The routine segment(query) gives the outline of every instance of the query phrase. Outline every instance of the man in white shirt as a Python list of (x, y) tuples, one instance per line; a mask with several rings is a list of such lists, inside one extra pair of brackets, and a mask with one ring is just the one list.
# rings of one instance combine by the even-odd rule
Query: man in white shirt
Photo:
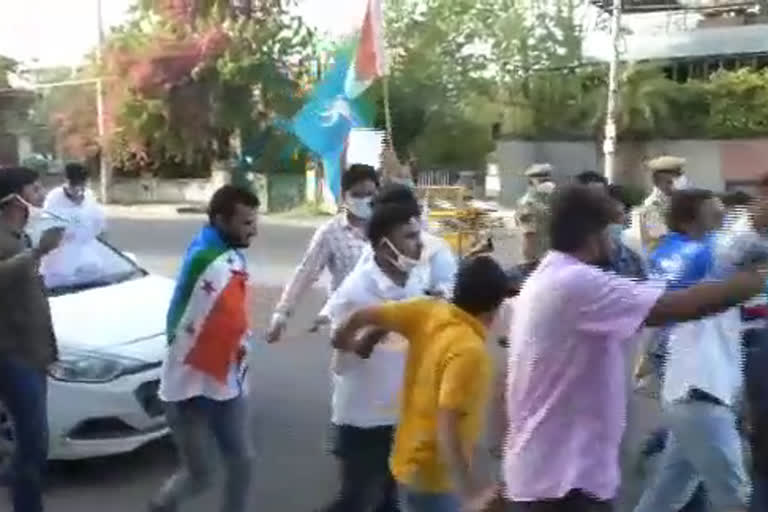
[(104, 232), (106, 227), (105, 215), (102, 207), (87, 187), (88, 173), (84, 166), (78, 163), (70, 163), (65, 166), (66, 183), (51, 190), (46, 197), (43, 208), (47, 213), (66, 222), (67, 227), (60, 247), (43, 260), (40, 271), (49, 287), (67, 285), (73, 277), (73, 269), (85, 269), (99, 266), (97, 242), (96, 238)]
[(372, 166), (361, 164), (354, 164), (343, 173), (341, 186), (344, 203), (342, 211), (316, 230), (302, 259), (290, 280), (286, 285), (274, 310), (267, 335), (268, 343), (274, 343), (280, 341), (292, 314), (299, 302), (327, 268), (331, 278), (329, 295), (339, 287), (358, 262), (367, 242), (365, 238), (365, 227), (372, 210), (372, 200), (379, 186), (379, 177)]
[[(332, 364), (333, 391), (332, 406), (332, 423), (335, 435), (333, 451), (339, 461), (341, 488), (335, 500), (323, 509), (328, 512), (360, 512), (365, 511), (392, 512), (398, 510), (395, 485), (390, 473), (388, 462), (394, 428), (397, 423), (398, 397), (402, 383), (407, 341), (390, 332), (370, 331), (367, 336), (387, 336), (365, 360), (352, 353), (335, 352)], [(422, 249), (419, 209), (414, 205), (392, 203), (376, 206), (367, 228), (373, 256), (356, 267), (334, 293), (325, 307), (333, 330), (342, 325), (349, 315), (361, 308), (388, 301), (407, 299), (423, 295), (427, 285), (426, 274), (412, 271), (419, 265)]]
[[(662, 395), (665, 417), (670, 433), (661, 460), (660, 470), (638, 504), (636, 512), (677, 511), (688, 502), (697, 486), (702, 483), (715, 510), (731, 511), (746, 510), (747, 478), (742, 459), (741, 441), (737, 431), (735, 410), (742, 387), (741, 319), (737, 307), (716, 315), (671, 326), (666, 334), (666, 351)], [(672, 193), (667, 219), (670, 231), (652, 258), (652, 275), (666, 280), (671, 287), (685, 287), (696, 282), (726, 279), (735, 269), (735, 264), (723, 255), (718, 258), (723, 240), (712, 233), (722, 219), (718, 201), (709, 191), (689, 189)]]
[[(428, 281), (425, 291), (431, 295), (449, 298), (452, 293), (455, 278), (458, 267), (458, 261), (447, 242), (426, 230), (425, 214), (411, 188), (406, 185), (398, 184), (384, 186), (375, 197), (374, 206), (389, 204), (402, 204), (420, 211), (420, 221), (422, 228), (421, 238), (424, 246), (420, 260), (420, 264), (417, 270), (428, 274)], [(374, 251), (369, 247), (364, 250), (358, 265), (364, 265), (373, 257)]]

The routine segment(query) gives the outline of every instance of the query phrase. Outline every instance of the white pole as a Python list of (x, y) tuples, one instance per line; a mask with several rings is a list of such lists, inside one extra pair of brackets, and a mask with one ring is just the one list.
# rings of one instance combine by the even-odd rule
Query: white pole
[(619, 78), (620, 56), (619, 50), (620, 34), (620, 25), (622, 6), (622, 0), (613, 0), (611, 32), (611, 57), (609, 75), (609, 80), (604, 143), (604, 170), (606, 178), (610, 183), (614, 183), (616, 176), (615, 163), (616, 157), (617, 135), (616, 117), (618, 112), (619, 92)]
[(98, 33), (97, 59), (98, 71), (100, 76), (96, 82), (97, 119), (100, 153), (100, 194), (103, 204), (109, 204), (110, 172), (106, 148), (105, 125), (104, 114), (103, 81), (101, 77), (102, 56), (104, 39), (102, 13), (102, 0), (96, 0)]

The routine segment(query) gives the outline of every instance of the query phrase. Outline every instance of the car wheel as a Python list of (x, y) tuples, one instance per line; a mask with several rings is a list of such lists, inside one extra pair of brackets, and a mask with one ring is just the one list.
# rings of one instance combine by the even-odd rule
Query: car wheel
[(7, 480), (11, 465), (11, 462), (16, 449), (16, 443), (15, 424), (12, 416), (8, 408), (2, 400), (0, 400), (0, 484)]

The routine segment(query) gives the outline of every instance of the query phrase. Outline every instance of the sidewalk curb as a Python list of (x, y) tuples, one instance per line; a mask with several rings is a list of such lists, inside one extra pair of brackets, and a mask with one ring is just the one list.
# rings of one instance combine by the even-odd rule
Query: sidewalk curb
[[(147, 220), (173, 220), (196, 219), (204, 220), (206, 212), (204, 207), (188, 205), (183, 206), (173, 205), (138, 205), (134, 206), (116, 205), (109, 205), (105, 207), (108, 218)], [(318, 227), (329, 220), (331, 216), (306, 216), (290, 217), (280, 214), (262, 214), (258, 217), (260, 223), (268, 225), (277, 225), (297, 227)]]

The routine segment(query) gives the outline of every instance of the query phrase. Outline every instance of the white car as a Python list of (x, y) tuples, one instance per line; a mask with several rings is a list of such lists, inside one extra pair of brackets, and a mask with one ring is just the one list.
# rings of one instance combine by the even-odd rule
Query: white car
[[(49, 369), (48, 413), (50, 432), (49, 459), (79, 459), (129, 452), (168, 433), (157, 391), (161, 364), (166, 349), (165, 316), (173, 291), (174, 281), (150, 274), (136, 264), (134, 256), (122, 252), (100, 239), (89, 246), (88, 265), (84, 268), (74, 267), (70, 279), (57, 285), (47, 284), (54, 327), (60, 353), (59, 360)], [(0, 473), (7, 468), (14, 449), (13, 419), (0, 400)]]

